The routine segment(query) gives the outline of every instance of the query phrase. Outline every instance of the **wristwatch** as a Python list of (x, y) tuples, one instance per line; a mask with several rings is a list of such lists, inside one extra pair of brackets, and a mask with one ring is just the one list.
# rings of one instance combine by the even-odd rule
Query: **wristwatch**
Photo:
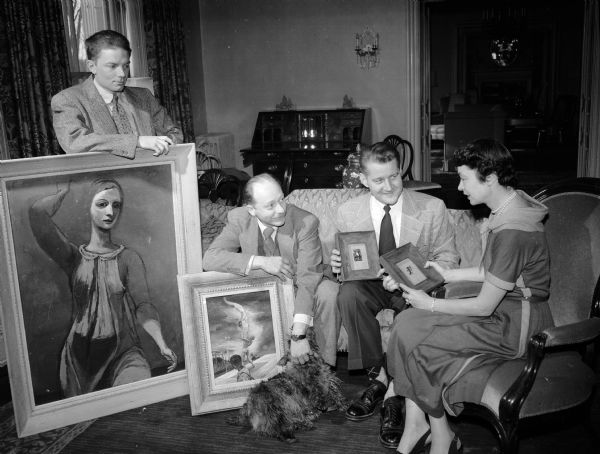
[(295, 334), (291, 334), (290, 338), (291, 338), (292, 341), (296, 342), (300, 340), (306, 339), (306, 334), (301, 334), (299, 335)]

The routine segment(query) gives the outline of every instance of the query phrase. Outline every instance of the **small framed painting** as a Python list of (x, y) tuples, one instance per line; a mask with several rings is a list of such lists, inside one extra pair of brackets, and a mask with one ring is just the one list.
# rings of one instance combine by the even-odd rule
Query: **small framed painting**
[(444, 281), (441, 275), (433, 268), (425, 268), (424, 266), (426, 261), (415, 246), (411, 243), (408, 243), (387, 253), (380, 257), (381, 264), (387, 273), (398, 282), (406, 285), (412, 288), (421, 290), (428, 292), (442, 285)]
[(359, 231), (355, 232), (336, 232), (336, 243), (341, 256), (341, 276), (343, 281), (362, 280), (377, 279), (377, 274), (380, 268), (379, 262), (377, 241), (374, 231)]
[(279, 362), (286, 352), (284, 339), (293, 311), (293, 283), (285, 283), (275, 277), (253, 278), (230, 278), (230, 274), (211, 272), (179, 276), (179, 289), (184, 308), (184, 333), (192, 415), (229, 410), (243, 405), (252, 387), (282, 371)]

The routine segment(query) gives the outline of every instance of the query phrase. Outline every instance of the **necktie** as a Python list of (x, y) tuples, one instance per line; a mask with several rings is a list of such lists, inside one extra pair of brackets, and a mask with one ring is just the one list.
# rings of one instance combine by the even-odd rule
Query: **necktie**
[(385, 204), (384, 208), (385, 214), (382, 220), (380, 229), (379, 244), (379, 254), (380, 256), (396, 248), (396, 245), (394, 237), (393, 228), (390, 212), (390, 206)]
[(264, 249), (266, 256), (273, 256), (277, 255), (276, 252), (276, 246), (274, 241), (272, 237), (272, 234), (274, 230), (272, 227), (266, 227), (263, 233), (264, 243)]
[(112, 113), (113, 118), (119, 134), (133, 134), (133, 130), (130, 123), (125, 111), (119, 104), (118, 99), (118, 95), (115, 93), (111, 102), (113, 106)]

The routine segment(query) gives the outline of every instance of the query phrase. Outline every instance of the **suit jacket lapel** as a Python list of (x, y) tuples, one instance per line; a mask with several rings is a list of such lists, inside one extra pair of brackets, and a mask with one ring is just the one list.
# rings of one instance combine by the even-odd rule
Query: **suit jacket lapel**
[(293, 228), (292, 221), (289, 216), (286, 216), (286, 220), (283, 226), (278, 229), (276, 238), (279, 249), (281, 256), (291, 260), (295, 261), (294, 252), (293, 253), (294, 247)]
[(243, 229), (240, 234), (240, 242), (241, 250), (252, 255), (256, 255), (258, 251), (258, 241), (259, 229), (257, 219), (253, 216), (249, 216), (249, 223), (247, 228)]
[(102, 97), (94, 85), (93, 78), (90, 76), (84, 83), (84, 89), (89, 101), (90, 116), (96, 120), (100, 125), (104, 133), (109, 134), (118, 134), (118, 131), (108, 108)]
[(152, 128), (152, 123), (148, 107), (146, 106), (138, 96), (133, 95), (131, 90), (127, 87), (125, 87), (123, 94), (132, 108), (132, 112), (138, 131), (140, 135), (153, 135)]
[(410, 242), (414, 245), (417, 245), (420, 238), (423, 227), (423, 223), (416, 217), (418, 210), (414, 200), (410, 191), (405, 190), (403, 196), (404, 197), (402, 209), (401, 234), (400, 235), (400, 246)]
[(365, 231), (376, 230), (372, 220), (371, 214), (370, 203), (370, 194), (365, 194), (361, 199), (357, 205), (356, 218), (356, 226), (355, 224), (357, 230)]

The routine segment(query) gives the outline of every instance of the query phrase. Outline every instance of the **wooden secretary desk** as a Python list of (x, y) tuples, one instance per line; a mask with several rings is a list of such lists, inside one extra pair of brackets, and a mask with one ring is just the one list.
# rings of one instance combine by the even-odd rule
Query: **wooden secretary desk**
[(360, 143), (371, 144), (371, 132), (370, 109), (319, 109), (319, 110), (259, 111), (251, 148), (241, 150), (245, 166), (252, 165), (254, 175), (266, 172), (271, 174), (279, 180), (286, 195), (294, 189), (305, 188), (329, 188), (342, 187), (342, 172), (347, 163), (347, 155), (356, 149), (356, 145)]

